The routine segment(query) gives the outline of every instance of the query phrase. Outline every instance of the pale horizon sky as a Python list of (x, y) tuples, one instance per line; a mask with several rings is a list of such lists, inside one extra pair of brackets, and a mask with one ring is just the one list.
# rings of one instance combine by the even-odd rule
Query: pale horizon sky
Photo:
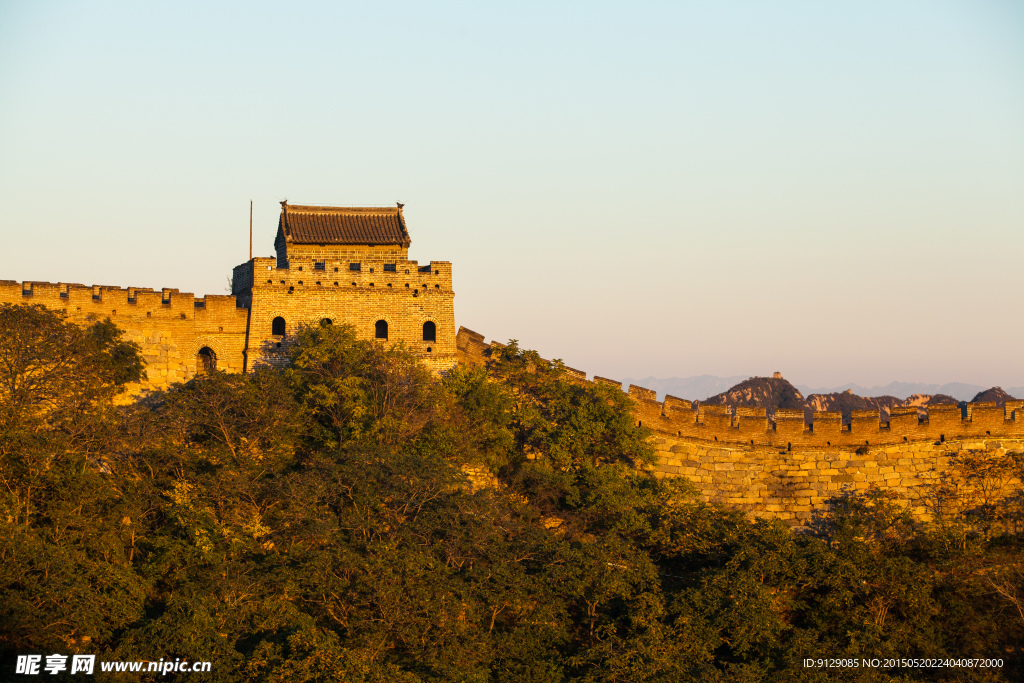
[(1024, 386), (1024, 4), (1007, 0), (859, 2), (261, 3), (0, 2), (0, 279), (175, 288), (198, 294), (223, 294), (231, 268), (248, 257), (249, 200), (255, 201), (254, 255), (272, 255), (280, 199), (302, 204), (371, 205), (405, 202), (414, 259), (453, 262), (457, 323), (502, 342), (510, 338), (579, 369), (606, 377), (771, 375), (814, 386), (913, 382)]

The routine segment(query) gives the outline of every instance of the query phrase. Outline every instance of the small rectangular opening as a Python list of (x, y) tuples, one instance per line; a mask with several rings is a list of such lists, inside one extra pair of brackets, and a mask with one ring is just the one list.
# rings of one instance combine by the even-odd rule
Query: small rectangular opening
[(350, 263), (349, 266), (349, 270), (352, 271), (360, 271), (361, 269), (361, 263)]
[(384, 264), (383, 268), (384, 272), (397, 272), (397, 264)]
[(431, 269), (432, 268), (429, 265), (425, 266), (421, 266), (418, 268), (418, 272), (421, 273), (430, 273)]
[(326, 270), (326, 266), (324, 262), (315, 262), (314, 265), (314, 270), (317, 270), (322, 271)]

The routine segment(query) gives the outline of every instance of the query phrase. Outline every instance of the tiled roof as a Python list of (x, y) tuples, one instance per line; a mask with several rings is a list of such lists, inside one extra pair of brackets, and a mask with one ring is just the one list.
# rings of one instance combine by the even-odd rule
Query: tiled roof
[(409, 246), (410, 239), (400, 207), (334, 207), (290, 205), (283, 202), (278, 228), (289, 244), (348, 244), (371, 245), (396, 245)]

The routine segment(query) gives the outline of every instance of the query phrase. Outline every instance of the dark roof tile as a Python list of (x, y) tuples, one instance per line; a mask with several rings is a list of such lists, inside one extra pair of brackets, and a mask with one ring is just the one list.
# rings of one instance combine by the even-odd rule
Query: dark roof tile
[(333, 207), (289, 205), (283, 202), (279, 228), (289, 244), (349, 244), (372, 245), (396, 245), (409, 246), (410, 239), (400, 207)]

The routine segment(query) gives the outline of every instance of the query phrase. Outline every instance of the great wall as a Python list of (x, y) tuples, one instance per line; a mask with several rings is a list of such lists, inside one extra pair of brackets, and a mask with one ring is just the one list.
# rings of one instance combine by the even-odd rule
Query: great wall
[(353, 325), (359, 337), (405, 343), (436, 372), (455, 364), (455, 333), (451, 263), (436, 260), (423, 265), (407, 258), (410, 241), (401, 207), (330, 207), (292, 206), (283, 201), (275, 242), (276, 258), (253, 258), (233, 269), (232, 294), (198, 297), (178, 290), (39, 282), (0, 281), (0, 303), (39, 304), (65, 313), (70, 321), (83, 324), (108, 318), (125, 331), (127, 339), (139, 344), (147, 364), (147, 381), (129, 387), (129, 396), (166, 388), (215, 368), (230, 372), (246, 372), (259, 363), (282, 364), (288, 341), (300, 324), (345, 322)]
[[(291, 206), (283, 202), (275, 243), (277, 258), (253, 258), (233, 270), (232, 295), (197, 297), (177, 290), (38, 282), (0, 281), (0, 303), (41, 305), (64, 312), (71, 321), (82, 324), (109, 318), (140, 346), (147, 365), (147, 381), (130, 387), (125, 401), (148, 391), (162, 390), (215, 368), (230, 372), (250, 372), (258, 363), (281, 364), (290, 339), (300, 324), (351, 323), (360, 337), (406, 344), (436, 373), (456, 364), (482, 365), (496, 344), (465, 328), (455, 329), (451, 263), (436, 261), (423, 265), (407, 258), (410, 242), (401, 207), (327, 207)], [(959, 479), (957, 466), (966, 454), (979, 454), (997, 463), (1009, 452), (1024, 450), (1024, 400), (997, 404), (932, 405), (923, 413), (916, 407), (893, 408), (884, 422), (879, 410), (854, 410), (845, 425), (841, 413), (816, 411), (808, 423), (803, 410), (790, 410), (702, 404), (670, 396), (658, 403), (655, 391), (632, 385), (627, 392), (635, 402), (635, 424), (651, 428), (658, 459), (655, 476), (688, 478), (704, 499), (758, 516), (774, 516), (793, 526), (803, 526), (836, 495), (879, 487), (896, 495), (921, 519), (935, 513), (929, 500), (939, 484), (949, 484), (968, 495), (978, 483)], [(1003, 481), (1003, 498), (1020, 494), (1021, 480), (1011, 477)], [(585, 373), (567, 367), (570, 379), (587, 382)], [(621, 383), (595, 376), (590, 381), (621, 387)]]
[[(958, 405), (931, 406), (922, 414), (917, 407), (894, 408), (888, 422), (882, 422), (880, 411), (854, 411), (848, 424), (844, 424), (840, 413), (816, 411), (808, 424), (802, 410), (777, 409), (770, 419), (765, 408), (708, 405), (670, 396), (658, 403), (655, 391), (630, 384), (628, 393), (635, 403), (635, 422), (654, 431), (653, 444), (659, 458), (653, 470), (657, 476), (684, 476), (694, 484), (704, 500), (759, 516), (777, 517), (792, 526), (804, 526), (836, 496), (877, 487), (892, 493), (920, 520), (934, 516), (938, 486), (951, 486), (966, 500), (974, 499), (974, 487), (992, 484), (961, 478), (956, 464), (968, 453), (997, 463), (1009, 452), (1024, 451), (1024, 400), (1008, 401), (1003, 408), (993, 403), (968, 403), (964, 412)], [(474, 367), (485, 364), (497, 342), (486, 343), (482, 334), (460, 327), (456, 343), (460, 363)], [(1021, 479), (1011, 476), (1000, 482), (999, 501), (1011, 498), (1021, 493)], [(584, 372), (566, 367), (569, 377), (580, 382), (588, 381)], [(596, 376), (589, 381), (621, 387), (620, 382)]]

